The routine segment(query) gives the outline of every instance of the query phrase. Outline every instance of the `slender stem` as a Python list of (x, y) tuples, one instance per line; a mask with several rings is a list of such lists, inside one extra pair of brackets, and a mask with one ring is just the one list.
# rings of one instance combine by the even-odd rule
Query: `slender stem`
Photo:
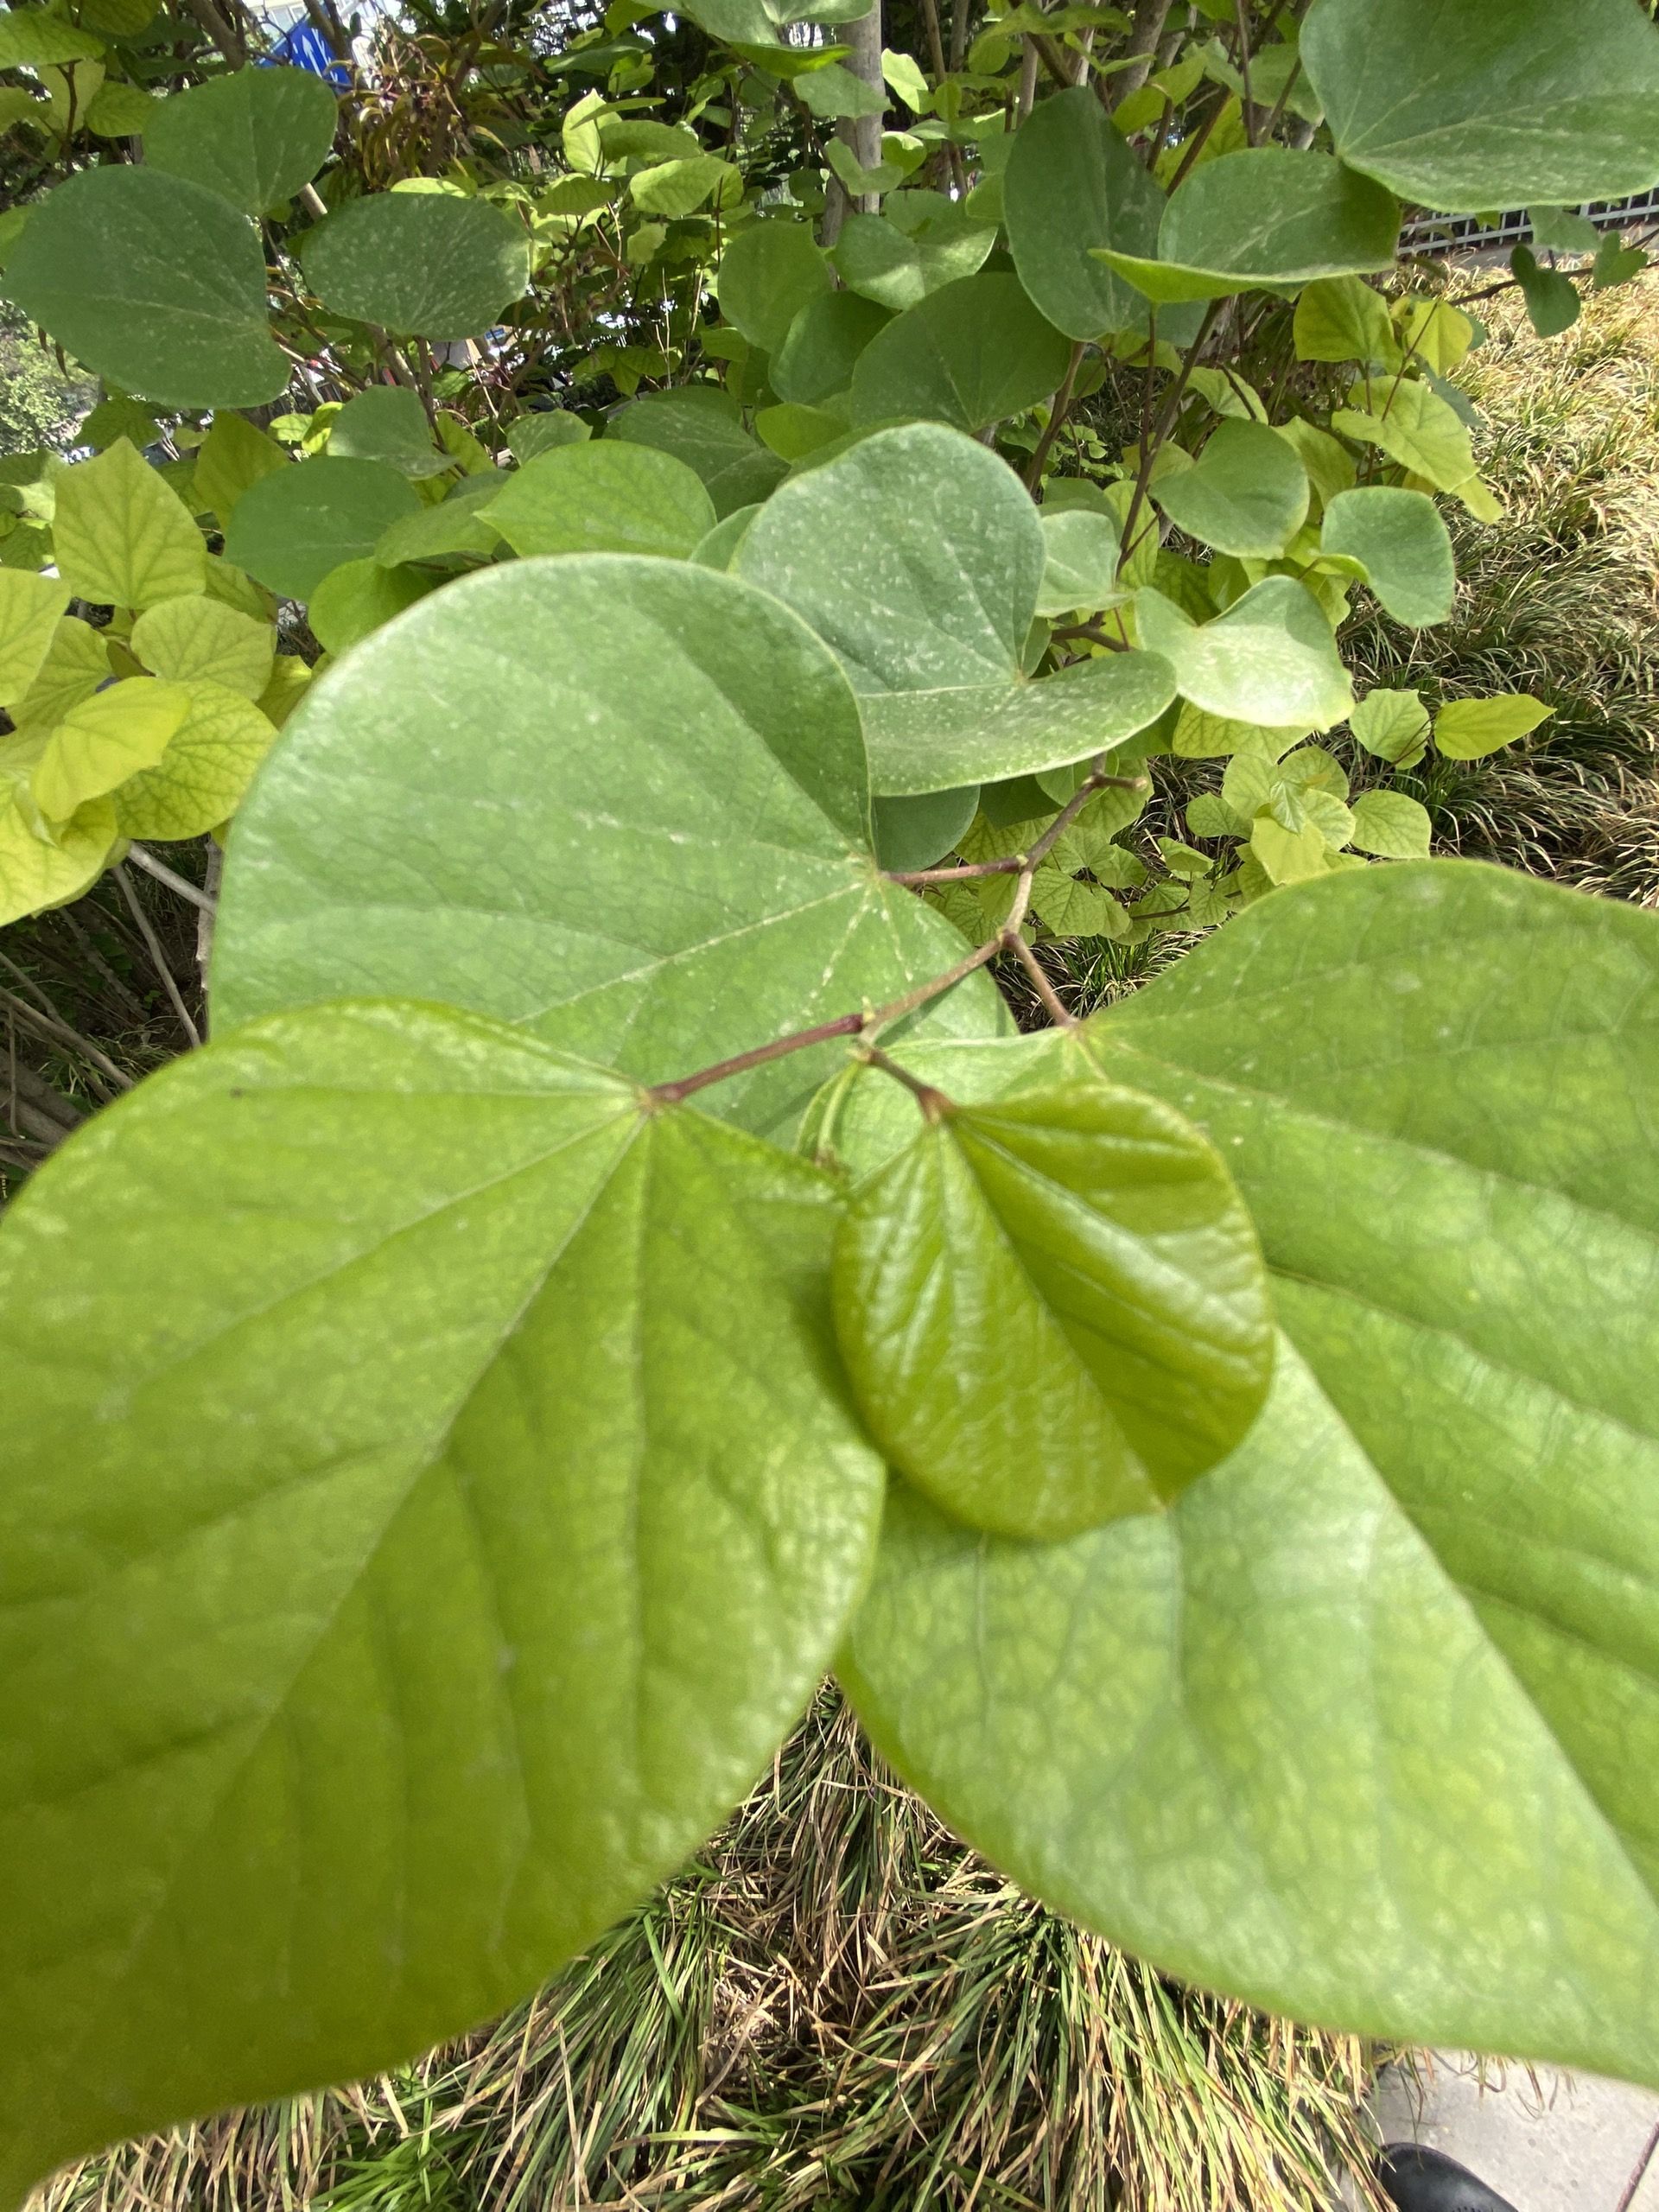
[(140, 843), (135, 842), (129, 847), (127, 856), (146, 873), (199, 907), (213, 912), (213, 902), (200, 887), (178, 874)]
[[(133, 1088), (132, 1081), (94, 1044), (60, 1018), (37, 1010), (23, 1000), (0, 986), (0, 1005), (12, 1016), (58, 1044), (77, 1052), (122, 1090)], [(92, 1087), (105, 1095), (105, 1085), (94, 1083)]]
[(1019, 874), (1039, 864), (1090, 796), (1106, 786), (1141, 791), (1150, 788), (1149, 779), (1144, 776), (1129, 778), (1093, 772), (1030, 851), (981, 862), (962, 863), (913, 871), (884, 871), (885, 880), (909, 887), (982, 879), (1006, 874)]
[(1024, 967), (1053, 1025), (1063, 1029), (1080, 1027), (1077, 1018), (1065, 1006), (1022, 932), (1017, 933), (1012, 941), (1011, 948)]
[(153, 927), (138, 899), (123, 862), (116, 862), (112, 871), (156, 969), (192, 1047), (199, 1047), (201, 1042), (200, 1031), (191, 1017)]
[(1209, 303), (1194, 339), (1183, 358), (1179, 370), (1165, 397), (1144, 448), (1123, 526), (1120, 566), (1131, 556), (1135, 546), (1132, 529), (1147, 494), (1156, 456), (1173, 424), (1192, 371), (1224, 302), (1218, 300)]
[(860, 1048), (855, 1058), (888, 1075), (911, 1091), (917, 1099), (926, 1119), (936, 1125), (955, 1110), (954, 1102), (944, 1093), (922, 1081), (874, 1046)]
[(1083, 342), (1074, 342), (1064, 378), (1054, 397), (1048, 422), (1041, 435), (1025, 479), (1027, 489), (1034, 491), (1040, 480), (1043, 468), (1054, 440), (1070, 410), (1074, 388), (1085, 349)]
[(649, 1095), (656, 1103), (673, 1105), (706, 1087), (816, 1045), (839, 1038), (856, 1036), (883, 1027), (920, 1007), (991, 961), (1003, 947), (1001, 935), (982, 944), (949, 970), (881, 1007), (854, 1014), (785, 1036), (669, 1084), (654, 1086)]
[(1243, 86), (1242, 113), (1247, 143), (1252, 146), (1255, 143), (1250, 74), (1251, 60), (1250, 40), (1248, 19), (1249, 0), (1236, 0), (1236, 17), (1238, 33), (1240, 75)]

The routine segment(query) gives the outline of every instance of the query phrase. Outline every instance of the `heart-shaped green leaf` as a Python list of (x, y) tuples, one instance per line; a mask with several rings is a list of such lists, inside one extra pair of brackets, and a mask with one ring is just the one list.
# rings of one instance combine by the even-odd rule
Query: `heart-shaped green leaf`
[(118, 819), (124, 836), (175, 841), (197, 836), (224, 824), (236, 810), (274, 738), (274, 726), (264, 713), (244, 696), (218, 683), (199, 679), (164, 688), (187, 694), (187, 705), (157, 763), (123, 785), (115, 795)]
[(856, 213), (847, 218), (831, 257), (849, 291), (895, 313), (911, 308), (931, 293), (977, 273), (995, 244), (996, 226), (982, 221), (942, 194), (918, 189), (893, 194), (882, 215)]
[(71, 594), (67, 583), (58, 579), (0, 569), (0, 706), (7, 707), (22, 699), (40, 672)]
[(957, 1106), (936, 1091), (924, 1098), (925, 1128), (855, 1193), (836, 1248), (836, 1330), (861, 1410), (892, 1464), (953, 1516), (997, 1534), (1052, 1541), (1121, 1516), (1157, 1511), (1243, 1440), (1267, 1395), (1274, 1338), (1264, 1274), (1251, 1222), (1220, 1159), (1194, 1128), (1160, 1103), (1110, 1084), (1082, 1081), (1032, 1088), (995, 1105)]
[(817, 296), (798, 312), (769, 365), (769, 380), (780, 399), (809, 407), (849, 390), (858, 357), (890, 318), (887, 309), (850, 290)]
[(884, 794), (916, 794), (1043, 770), (1112, 748), (1157, 719), (1173, 696), (1170, 670), (1150, 654), (1111, 654), (1034, 683), (1023, 679), (1020, 660), (1041, 590), (1047, 551), (1039, 513), (1012, 470), (980, 444), (940, 425), (912, 425), (878, 432), (780, 487), (753, 520), (734, 557), (734, 570), (791, 604), (833, 647), (861, 697), (874, 790)]
[(262, 477), (240, 497), (225, 535), (226, 557), (276, 594), (305, 601), (325, 575), (345, 562), (370, 557), (383, 533), (397, 519), (420, 512), (419, 497), (404, 475), (382, 461), (326, 458), (290, 465)]
[(56, 187), (30, 217), (4, 268), (5, 293), (81, 363), (133, 394), (176, 408), (253, 406), (277, 397), (289, 381), (289, 362), (269, 333), (264, 257), (255, 226), (216, 194), (149, 167), (121, 164), (83, 170)]
[(223, 75), (155, 104), (145, 123), (145, 156), (148, 164), (217, 193), (248, 215), (259, 215), (295, 194), (315, 176), (331, 150), (338, 112), (338, 100), (327, 81), (306, 69), (257, 65)]
[(1227, 420), (1217, 426), (1192, 467), (1173, 469), (1154, 479), (1151, 493), (1174, 526), (1217, 550), (1240, 556), (1274, 558), (1281, 555), (1306, 520), (1311, 495), (1306, 470), (1293, 447), (1266, 425), (1253, 421)]
[(438, 449), (419, 394), (405, 386), (372, 385), (349, 399), (328, 426), (327, 458), (381, 461), (412, 480), (442, 474), (454, 466), (452, 457)]
[(817, 1682), (869, 1564), (883, 1484), (837, 1375), (824, 1287), (836, 1205), (828, 1180), (798, 1160), (688, 1111), (646, 1112), (635, 1086), (486, 1020), (426, 1007), (368, 1005), (280, 1016), (169, 1067), (63, 1151), (7, 1217), (0, 1248), (9, 1430), (0, 1505), (7, 1601), (0, 1864), (13, 1910), (0, 1941), (0, 1986), (15, 2030), (0, 2060), (0, 2186), (12, 2195), (65, 2157), (192, 2113), (376, 2069), (517, 2000), (673, 1868), (741, 1795)]
[(143, 610), (175, 597), (203, 591), (207, 562), (205, 543), (188, 506), (124, 436), (98, 457), (72, 467), (58, 479), (53, 538), (60, 572), (79, 597), (95, 604)]
[(1028, 409), (1058, 387), (1071, 358), (1065, 338), (1037, 311), (1014, 276), (981, 274), (945, 285), (901, 313), (864, 348), (855, 363), (851, 390), (854, 422), (871, 424), (912, 417), (945, 423), (971, 435)]
[(834, 282), (830, 266), (807, 224), (781, 219), (757, 222), (738, 234), (726, 248), (718, 271), (717, 289), (722, 314), (754, 346), (769, 354), (781, 345), (796, 315), (812, 300), (830, 291)]
[(1446, 622), (1452, 612), (1456, 584), (1455, 558), (1448, 531), (1433, 500), (1423, 493), (1379, 485), (1342, 493), (1329, 503), (1322, 526), (1320, 544), (1325, 552), (1355, 558), (1363, 564), (1370, 586), (1389, 614), (1414, 628)]
[(391, 191), (353, 200), (306, 235), (301, 255), (307, 280), (330, 312), (379, 326), (394, 333), (450, 341), (482, 334), (528, 286), (530, 268), (529, 237), (523, 224), (486, 200), (437, 193)]
[(705, 487), (717, 519), (764, 499), (786, 473), (786, 463), (763, 447), (740, 425), (735, 404), (711, 386), (695, 386), (649, 395), (624, 408), (613, 423), (611, 435), (672, 455), (690, 468)]
[(1179, 695), (1211, 715), (1232, 721), (1278, 728), (1328, 728), (1344, 719), (1353, 704), (1350, 683), (1326, 619), (1310, 594), (1291, 577), (1272, 576), (1249, 589), (1221, 616), (1201, 626), (1160, 593), (1148, 587), (1136, 594), (1135, 613), (1142, 645), (1173, 666)]
[(500, 493), (488, 503), (487, 523), (518, 552), (527, 556), (612, 552), (686, 558), (718, 519), (712, 501), (697, 474), (677, 455), (644, 443), (607, 440), (558, 445), (543, 452), (509, 478)]
[[(213, 1008), (220, 1024), (296, 1003), (369, 991), (432, 997), (514, 1020), (562, 1045), (658, 1082), (684, 1075), (775, 1035), (893, 998), (960, 959), (962, 939), (946, 921), (879, 877), (868, 844), (868, 792), (856, 702), (830, 652), (785, 607), (728, 575), (688, 563), (598, 556), (505, 564), (448, 585), (353, 651), (297, 710), (236, 823), (216, 933)], [(792, 1055), (709, 1093), (710, 1105), (760, 1128), (791, 1128), (825, 1068), (823, 1048)], [(954, 1033), (984, 1034), (1006, 1020), (994, 988), (976, 976), (922, 1018)]]
[(1375, 183), (1324, 155), (1265, 146), (1226, 155), (1197, 167), (1171, 197), (1160, 222), (1155, 257), (1099, 248), (1093, 254), (1156, 302), (1217, 299), (1261, 285), (1294, 287), (1310, 280), (1387, 269), (1394, 262), (1400, 223), (1399, 205)]
[(1543, 202), (1574, 205), (1638, 193), (1659, 180), (1659, 33), (1628, 0), (1580, 0), (1569, 10), (1548, 0), (1506, 0), (1500, 9), (1466, 0), (1394, 0), (1383, 10), (1370, 0), (1319, 0), (1300, 48), (1342, 158), (1406, 196), (1434, 208), (1465, 213)]
[[(1170, 1969), (1274, 2009), (1393, 2037), (1533, 2055), (1653, 2081), (1659, 2074), (1659, 1712), (1650, 1662), (1659, 1618), (1652, 1290), (1659, 1274), (1659, 1181), (1650, 1104), (1659, 1082), (1659, 924), (1652, 915), (1468, 863), (1427, 862), (1343, 874), (1262, 900), (1052, 1054), (1047, 1080), (1083, 1059), (1189, 1114), (1215, 1141), (1256, 1218), (1287, 1336), (1269, 1404), (1243, 1449), (1158, 1518), (1122, 1522), (1060, 1547), (998, 1544), (952, 1526), (901, 1488), (890, 1503), (876, 1586), (855, 1622), (846, 1677), (880, 1747), (969, 1839), (1036, 1892)], [(999, 1062), (1041, 1080), (1029, 1046), (906, 1052), (915, 1073), (962, 1097), (1002, 1095)], [(873, 1156), (859, 1140), (863, 1083), (837, 1129), (855, 1162)]]

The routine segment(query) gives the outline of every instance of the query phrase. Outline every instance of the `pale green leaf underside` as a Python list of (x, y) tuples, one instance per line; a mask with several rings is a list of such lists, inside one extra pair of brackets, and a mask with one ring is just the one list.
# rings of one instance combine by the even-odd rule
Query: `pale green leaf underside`
[(175, 2118), (378, 2069), (518, 1999), (669, 1872), (738, 1798), (809, 1694), (869, 1566), (882, 1474), (843, 1400), (823, 1294), (833, 1195), (814, 1170), (698, 1115), (640, 1116), (632, 1085), (478, 1018), (401, 1003), (315, 1009), (264, 1023), (165, 1071), (76, 1140), (33, 1182), (0, 1234), (0, 1301), (9, 1354), (0, 1644), (10, 1689), (0, 1726), (0, 1986), (10, 2028), (0, 2061), (0, 2190), (14, 2196), (57, 2160)]
[[(217, 1022), (343, 995), (425, 995), (525, 1025), (565, 1047), (658, 1082), (677, 1077), (784, 1033), (895, 996), (960, 958), (961, 938), (944, 919), (878, 876), (868, 845), (867, 779), (855, 701), (828, 651), (786, 610), (732, 577), (686, 563), (581, 556), (510, 563), (448, 586), (361, 644), (308, 695), (239, 814), (227, 861), (213, 975)], [(828, 1068), (818, 1051), (793, 1056), (710, 1094), (710, 1105), (760, 1128), (788, 1128)], [(974, 977), (923, 1018), (957, 1035), (997, 1031), (1006, 1019), (991, 985)]]
[[(1468, 864), (1431, 862), (1336, 875), (1267, 899), (1073, 1043), (1114, 1079), (1159, 1094), (1207, 1128), (1256, 1217), (1288, 1339), (1274, 1404), (1236, 1459), (1193, 1487), (1158, 1527), (1126, 1523), (1042, 1554), (978, 1541), (897, 1498), (875, 1591), (856, 1626), (848, 1676), (877, 1741), (969, 1837), (1040, 1893), (1172, 1968), (1296, 2016), (1659, 2079), (1659, 1466), (1651, 1317), (1659, 1285), (1659, 1185), (1652, 1101), (1659, 1090), (1659, 930), (1650, 916)], [(918, 1049), (918, 1071), (963, 1096), (978, 1063), (983, 1096), (1021, 1047)], [(963, 1688), (949, 1655), (972, 1631), (978, 1669)], [(880, 1158), (892, 1131), (858, 1142), (855, 1122), (841, 1132), (858, 1157)]]
[(873, 788), (882, 795), (907, 795), (1046, 771), (1117, 747), (1155, 721), (1174, 697), (1174, 676), (1168, 663), (1155, 654), (1135, 652), (1097, 658), (1040, 680), (864, 695), (861, 702)]

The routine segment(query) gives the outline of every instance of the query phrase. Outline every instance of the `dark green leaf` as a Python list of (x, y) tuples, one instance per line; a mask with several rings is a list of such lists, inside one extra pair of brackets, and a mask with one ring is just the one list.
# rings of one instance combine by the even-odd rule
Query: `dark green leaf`
[(1449, 533), (1432, 499), (1420, 492), (1386, 486), (1369, 486), (1340, 493), (1327, 505), (1320, 543), (1325, 552), (1355, 558), (1363, 564), (1370, 588), (1389, 614), (1414, 628), (1446, 622), (1452, 612), (1456, 584), (1455, 560)]
[(1251, 421), (1227, 420), (1217, 425), (1192, 467), (1171, 471), (1153, 482), (1152, 494), (1171, 523), (1188, 535), (1223, 553), (1263, 558), (1277, 558), (1303, 525), (1310, 502), (1306, 473), (1293, 447), (1266, 425)]
[(422, 478), (444, 473), (454, 465), (450, 455), (438, 451), (418, 393), (404, 386), (372, 385), (349, 399), (330, 425), (327, 447), (328, 458), (354, 458), (384, 462), (408, 478)]
[[(1155, 257), (1165, 196), (1087, 86), (1046, 99), (1016, 133), (1002, 184), (1010, 247), (1024, 288), (1050, 321), (1075, 340), (1093, 340), (1115, 330), (1147, 328), (1147, 304), (1142, 294), (1092, 257), (1091, 248), (1108, 247), (1138, 257)], [(1162, 331), (1162, 334), (1184, 343), (1192, 330)]]
[(769, 380), (781, 400), (810, 406), (849, 390), (858, 357), (890, 318), (886, 308), (850, 291), (842, 290), (816, 296), (798, 311), (770, 363)]
[(898, 871), (921, 869), (934, 866), (955, 848), (971, 824), (978, 810), (980, 792), (977, 785), (909, 797), (877, 798), (873, 804), (876, 859), (883, 868)]
[(351, 201), (305, 236), (301, 257), (307, 279), (330, 312), (379, 326), (394, 333), (449, 341), (480, 334), (528, 288), (530, 264), (528, 234), (522, 223), (486, 200), (448, 194), (391, 191)]
[(1529, 247), (1516, 245), (1510, 256), (1510, 266), (1523, 295), (1529, 319), (1537, 335), (1546, 338), (1559, 335), (1577, 321), (1582, 309), (1579, 290), (1567, 276), (1555, 270), (1542, 267)]
[(277, 397), (288, 382), (289, 362), (269, 334), (264, 257), (254, 226), (214, 193), (149, 168), (123, 164), (81, 171), (58, 186), (35, 208), (4, 270), (5, 293), (85, 365), (141, 397), (176, 407), (253, 406)]
[(331, 150), (337, 118), (337, 99), (327, 81), (307, 70), (284, 67), (247, 67), (156, 102), (147, 118), (144, 147), (146, 163), (217, 193), (248, 215), (258, 215), (293, 196), (315, 176)]
[(710, 498), (696, 473), (683, 461), (655, 448), (618, 440), (562, 445), (543, 452), (513, 475), (488, 506), (487, 521), (518, 553), (528, 556), (595, 552), (630, 552), (686, 558), (717, 519)]
[(796, 315), (814, 298), (830, 290), (833, 281), (830, 266), (806, 224), (785, 220), (758, 221), (737, 235), (725, 249), (716, 282), (721, 313), (752, 344), (768, 355), (781, 346)]
[(944, 286), (896, 317), (861, 353), (853, 375), (852, 402), (855, 422), (870, 423), (913, 417), (948, 423), (969, 434), (1024, 411), (1058, 387), (1071, 358), (1066, 341), (1030, 302), (1015, 276), (981, 274)]
[(786, 464), (749, 435), (738, 423), (736, 410), (715, 387), (694, 386), (646, 396), (620, 410), (613, 425), (613, 436), (666, 452), (686, 464), (702, 480), (718, 519), (763, 499), (786, 473)]
[(276, 594), (304, 601), (326, 575), (344, 563), (369, 557), (391, 524), (420, 512), (419, 498), (403, 474), (379, 461), (327, 458), (289, 465), (263, 477), (241, 495), (225, 535), (226, 556)]
[(995, 245), (997, 231), (942, 194), (916, 189), (893, 194), (882, 216), (855, 212), (844, 223), (831, 258), (848, 289), (895, 313), (912, 308), (929, 294), (978, 272)]

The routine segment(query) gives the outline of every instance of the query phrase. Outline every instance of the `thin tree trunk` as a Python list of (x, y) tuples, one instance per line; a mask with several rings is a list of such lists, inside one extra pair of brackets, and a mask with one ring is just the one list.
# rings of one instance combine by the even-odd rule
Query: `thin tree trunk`
[[(885, 86), (881, 67), (883, 33), (881, 0), (878, 0), (868, 15), (857, 22), (842, 26), (837, 36), (850, 47), (843, 66), (885, 98)], [(880, 162), (885, 111), (842, 121), (836, 130), (862, 168), (874, 168)], [(880, 206), (876, 194), (857, 195), (855, 204), (861, 212), (875, 213)]]

